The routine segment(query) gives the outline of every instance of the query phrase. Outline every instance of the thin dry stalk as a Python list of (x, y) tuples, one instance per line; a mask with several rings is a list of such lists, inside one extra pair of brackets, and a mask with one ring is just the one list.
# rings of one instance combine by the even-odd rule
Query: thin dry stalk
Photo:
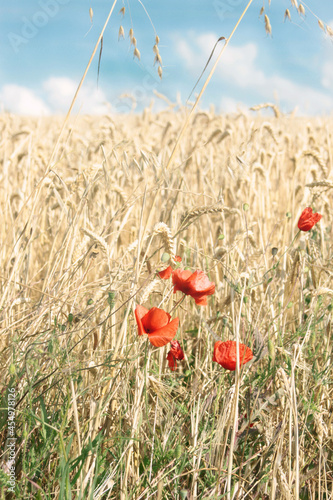
[(166, 166), (166, 170), (169, 170), (171, 166), (175, 156), (185, 132), (188, 127), (190, 120), (196, 109), (207, 86), (210, 81), (223, 54), (239, 25), (253, 1), (254, 0), (250, 0), (246, 6), (240, 17), (228, 38), (225, 41), (224, 45), (219, 54), (197, 98), (190, 112), (187, 117), (181, 130), (177, 138), (176, 142)]

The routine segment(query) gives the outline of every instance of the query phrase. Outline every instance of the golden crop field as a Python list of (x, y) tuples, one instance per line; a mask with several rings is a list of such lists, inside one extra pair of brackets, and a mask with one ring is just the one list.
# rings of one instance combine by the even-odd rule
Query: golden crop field
[[(333, 183), (327, 179), (332, 171), (332, 119), (300, 118), (258, 111), (236, 116), (215, 115), (213, 110), (194, 114), (171, 164), (166, 167), (185, 118), (186, 109), (170, 109), (154, 115), (149, 108), (139, 115), (73, 118), (61, 139), (53, 164), (48, 165), (62, 125), (62, 118), (22, 118), (4, 113), (0, 118), (1, 186), (0, 264), (1, 372), (1, 450), (15, 434), (16, 498), (57, 499), (81, 498), (135, 500), (154, 499), (332, 499), (333, 486), (332, 381), (332, 203)], [(139, 336), (134, 311), (138, 305), (161, 308), (180, 320), (176, 337), (186, 355), (172, 372), (166, 359), (171, 346), (153, 347), (147, 335)], [(169, 266), (204, 271), (215, 286), (215, 293), (207, 297), (207, 306), (196, 305), (192, 297), (173, 292), (172, 279), (162, 280), (157, 273)], [(233, 339), (250, 347), (254, 355), (251, 361), (229, 372), (213, 360), (214, 343)], [(321, 220), (309, 231), (298, 232), (297, 223), (306, 206), (323, 215)], [(3, 500), (11, 462), (7, 455), (2, 454), (0, 473)], [(15, 398), (15, 423), (8, 426), (9, 398)], [(182, 262), (173, 262), (174, 254), (181, 256)]]

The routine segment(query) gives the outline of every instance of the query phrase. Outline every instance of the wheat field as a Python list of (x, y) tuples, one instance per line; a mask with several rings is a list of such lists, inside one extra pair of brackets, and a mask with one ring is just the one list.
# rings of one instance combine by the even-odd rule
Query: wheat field
[[(54, 163), (48, 164), (62, 124), (62, 118), (25, 118), (7, 114), (0, 115), (1, 207), (0, 242), (1, 443), (0, 474), (1, 498), (142, 500), (147, 499), (333, 499), (332, 364), (332, 229), (332, 119), (263, 114), (261, 110), (231, 116), (199, 111), (192, 118), (171, 165), (166, 167), (187, 112), (170, 108), (155, 115), (149, 108), (139, 115), (72, 118), (61, 139)], [(186, 356), (172, 372), (166, 358), (169, 347), (155, 348), (138, 331), (133, 310), (139, 304), (171, 311), (182, 295), (173, 293), (172, 282), (160, 279), (157, 272), (165, 268), (173, 251), (182, 258), (181, 267), (205, 272), (217, 287), (205, 306), (197, 306), (189, 296), (171, 313), (180, 319), (177, 336)], [(211, 361), (215, 341), (237, 338), (254, 352), (253, 360), (234, 373)], [(8, 454), (10, 390), (15, 396), (15, 486), (11, 497), (7, 485), (11, 466)], [(310, 232), (298, 233), (297, 222), (303, 209), (311, 205), (323, 217)]]

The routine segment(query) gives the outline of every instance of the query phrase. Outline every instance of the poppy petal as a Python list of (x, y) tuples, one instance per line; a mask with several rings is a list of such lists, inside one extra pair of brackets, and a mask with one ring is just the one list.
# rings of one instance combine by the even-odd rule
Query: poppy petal
[[(236, 353), (237, 348), (236, 345), (236, 341), (229, 340), (224, 342), (221, 341), (217, 341), (214, 346), (213, 361), (217, 362), (224, 368), (231, 371), (236, 371), (236, 362), (237, 358)], [(240, 366), (250, 361), (253, 357), (253, 353), (250, 348), (240, 342), (239, 347), (239, 361)]]
[(164, 327), (168, 324), (171, 318), (170, 314), (159, 308), (154, 307), (149, 310), (142, 320), (142, 323), (146, 333), (151, 333)]
[(190, 270), (183, 270), (177, 269), (172, 272), (172, 279), (174, 287), (174, 292), (175, 294), (178, 290), (188, 295), (188, 287), (186, 282), (187, 280), (192, 274)]
[(138, 305), (135, 310), (135, 315), (138, 328), (138, 334), (141, 335), (147, 333), (144, 328), (144, 327), (142, 323), (142, 318), (150, 311), (143, 306), (139, 305)]
[(158, 271), (158, 276), (162, 279), (169, 279), (172, 273), (172, 267), (170, 266), (169, 265), (166, 269), (159, 272)]
[(207, 305), (207, 295), (212, 295), (215, 291), (215, 283), (211, 282), (206, 274), (202, 271), (195, 271), (193, 274), (189, 271), (174, 270), (172, 274), (172, 279), (174, 286), (174, 293), (178, 290), (182, 292), (186, 295), (190, 295), (194, 298), (197, 305)]
[(168, 364), (169, 364), (169, 368), (174, 372), (177, 367), (177, 365), (175, 357), (172, 355), (171, 351), (170, 351), (167, 356)]
[(210, 295), (214, 293), (215, 289), (215, 284), (209, 280), (208, 276), (202, 271), (195, 271), (192, 275), (188, 280), (189, 285), (192, 289), (193, 287), (194, 292), (205, 292), (206, 295)]
[(169, 352), (177, 359), (179, 360), (183, 360), (184, 358), (184, 353), (178, 341), (176, 339), (175, 341), (171, 341), (171, 348)]
[(315, 224), (321, 220), (322, 216), (321, 214), (317, 213), (313, 213), (313, 211), (311, 207), (306, 207), (303, 211), (299, 219), (298, 224), (298, 228), (302, 231), (306, 232), (312, 229)]
[(193, 299), (194, 297), (195, 302), (197, 305), (201, 305), (203, 306), (207, 305), (207, 297), (205, 294), (204, 296), (200, 295), (198, 296), (192, 295)]
[(149, 341), (156, 347), (161, 347), (165, 345), (171, 341), (175, 336), (178, 328), (179, 322), (179, 318), (176, 318), (162, 328), (154, 331), (148, 335)]

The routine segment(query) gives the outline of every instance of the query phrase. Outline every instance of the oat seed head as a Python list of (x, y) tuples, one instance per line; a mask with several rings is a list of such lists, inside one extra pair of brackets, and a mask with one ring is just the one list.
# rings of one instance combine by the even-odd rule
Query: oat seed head
[(321, 30), (325, 32), (325, 25), (319, 18), (318, 20), (318, 24)]
[(124, 40), (125, 36), (124, 30), (123, 26), (120, 26), (119, 28), (118, 37), (118, 41), (121, 38), (123, 38)]
[(286, 9), (285, 11), (284, 18), (284, 22), (286, 19), (290, 19), (288, 20), (291, 21), (291, 15), (289, 9)]
[(154, 64), (159, 63), (157, 64), (162, 65), (162, 59), (160, 55), (161, 54), (156, 54), (154, 61)]
[(305, 9), (303, 5), (304, 4), (299, 4), (298, 11), (299, 15), (301, 15), (305, 16)]
[(266, 13), (264, 17), (265, 23), (265, 28), (266, 34), (270, 35), (272, 34), (272, 30), (269, 18), (267, 14)]
[(135, 57), (137, 57), (138, 60), (142, 59), (141, 58), (140, 52), (137, 48), (136, 46), (133, 53), (134, 58)]

